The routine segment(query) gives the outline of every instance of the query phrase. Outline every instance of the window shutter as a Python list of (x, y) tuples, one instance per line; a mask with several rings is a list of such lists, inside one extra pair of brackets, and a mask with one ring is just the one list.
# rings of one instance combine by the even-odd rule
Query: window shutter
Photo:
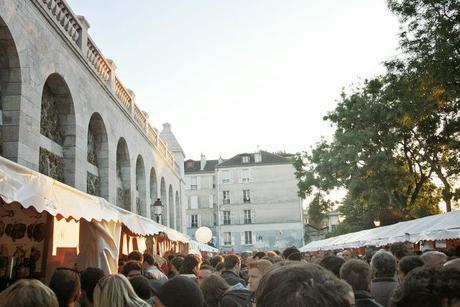
[(255, 231), (251, 231), (252, 238), (251, 236), (252, 241), (251, 244), (254, 244), (255, 242), (256, 236), (256, 232)]
[(245, 239), (245, 233), (243, 230), (240, 234), (240, 236), (241, 242), (240, 240), (240, 245), (242, 245), (246, 244)]
[(256, 223), (255, 214), (255, 210), (253, 210), (255, 209), (251, 210), (251, 223)]
[(223, 213), (224, 212), (220, 211), (218, 213), (218, 217), (219, 223), (217, 224), (222, 225), (223, 223)]
[(230, 224), (237, 224), (237, 219), (236, 221), (237, 215), (236, 217), (236, 212), (232, 210), (231, 212), (230, 210)]
[(197, 176), (197, 190), (200, 190), (201, 184), (201, 180), (200, 176)]
[(213, 200), (213, 195), (209, 195), (208, 200), (209, 198), (209, 208), (213, 208), (213, 204), (214, 198)]
[(188, 190), (190, 189), (191, 183), (191, 178), (186, 176), (184, 179), (185, 179), (185, 189)]
[(234, 234), (232, 231), (231, 236), (231, 245), (235, 245), (235, 241)]
[(191, 228), (191, 224), (192, 216), (190, 215), (188, 216), (187, 217), (187, 227), (190, 228)]
[(198, 215), (198, 221), (197, 221), (198, 223), (198, 227), (201, 227), (202, 225), (201, 219), (201, 215)]

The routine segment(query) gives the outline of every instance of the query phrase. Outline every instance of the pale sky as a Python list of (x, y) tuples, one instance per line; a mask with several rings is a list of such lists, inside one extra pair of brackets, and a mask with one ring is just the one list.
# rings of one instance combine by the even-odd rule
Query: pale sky
[(397, 54), (398, 38), (398, 21), (387, 9), (385, 0), (130, 0), (67, 0), (76, 14), (85, 16), (90, 25), (90, 35), (106, 57), (114, 60), (118, 67), (117, 74), (126, 86), (134, 91), (136, 104), (149, 113), (152, 124), (160, 130), (163, 122), (169, 122), (187, 157), (197, 160), (203, 152), (208, 159), (227, 158), (242, 152), (253, 152), (258, 145), (262, 150), (296, 152), (305, 150), (320, 140), (321, 136), (329, 137), (333, 130), (322, 118), (329, 111), (333, 110), (342, 89), (383, 72), (382, 62)]

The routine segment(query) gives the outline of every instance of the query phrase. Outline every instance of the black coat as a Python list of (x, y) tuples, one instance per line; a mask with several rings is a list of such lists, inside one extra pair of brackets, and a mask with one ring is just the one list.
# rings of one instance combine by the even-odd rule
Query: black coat
[(233, 286), (239, 283), (241, 283), (245, 288), (247, 285), (244, 279), (241, 278), (236, 274), (232, 271), (223, 271), (221, 274), (222, 278), (231, 286)]
[(376, 301), (370, 293), (371, 292), (360, 290), (358, 290), (354, 292), (355, 298), (355, 306), (358, 307), (384, 307)]

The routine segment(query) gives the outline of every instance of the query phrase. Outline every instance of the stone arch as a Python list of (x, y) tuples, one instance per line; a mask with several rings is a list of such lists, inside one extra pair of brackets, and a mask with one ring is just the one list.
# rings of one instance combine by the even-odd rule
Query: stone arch
[(20, 63), (16, 45), (7, 25), (0, 16), (0, 32), (2, 36), (0, 40), (0, 155), (13, 161), (18, 162), (19, 120), (21, 96), (21, 74)]
[(103, 119), (99, 113), (93, 113), (89, 121), (87, 139), (87, 161), (89, 162), (87, 174), (87, 193), (105, 198), (107, 201), (109, 196), (109, 188), (108, 190), (109, 183), (108, 176), (109, 164), (108, 141), (106, 128)]
[(175, 224), (174, 213), (175, 213), (174, 206), (174, 195), (172, 185), (169, 185), (168, 196), (169, 196), (168, 200), (168, 204), (169, 222), (169, 227), (174, 228), (175, 228)]
[(150, 209), (151, 215), (151, 219), (155, 220), (156, 221), (154, 214), (153, 208), (152, 207), (158, 197), (158, 189), (156, 173), (155, 169), (152, 166), (150, 173), (150, 203), (151, 211)]
[(76, 133), (75, 116), (73, 100), (69, 89), (63, 77), (57, 73), (53, 73), (47, 79), (44, 85), (42, 94), (41, 109), (40, 132), (45, 138), (40, 139), (39, 164), (39, 172), (72, 186), (75, 184), (75, 145)]
[(177, 190), (175, 193), (175, 200), (176, 218), (176, 228), (179, 232), (180, 231), (182, 230), (181, 215), (181, 208), (182, 208), (179, 196), (179, 192)]
[(117, 186), (117, 198), (116, 205), (127, 210), (131, 210), (131, 200), (130, 163), (129, 153), (127, 143), (123, 137), (119, 139), (117, 146), (116, 157)]
[(146, 189), (145, 170), (144, 163), (143, 159), (141, 155), (138, 155), (136, 163), (136, 213), (143, 216), (146, 216)]
[(167, 204), (166, 185), (164, 177), (162, 177), (160, 183), (160, 198), (163, 205), (163, 210), (161, 218), (161, 222), (163, 225), (167, 225), (167, 216), (168, 218), (167, 211), (168, 207)]

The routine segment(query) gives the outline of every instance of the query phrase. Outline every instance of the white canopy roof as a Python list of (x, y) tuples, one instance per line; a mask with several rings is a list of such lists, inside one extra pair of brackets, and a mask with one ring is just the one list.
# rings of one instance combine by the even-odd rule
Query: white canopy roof
[(163, 231), (170, 240), (188, 243), (189, 239), (184, 234), (148, 219), (113, 205), (102, 198), (87, 194), (81, 191), (66, 185), (51, 178), (10, 161), (0, 156), (0, 196), (7, 202), (19, 202), (24, 208), (33, 207), (39, 212), (45, 211), (54, 216), (60, 215), (66, 218), (73, 218), (77, 220), (83, 219), (87, 221), (95, 220), (100, 221), (104, 220), (109, 221), (120, 222), (126, 226), (132, 232), (139, 235), (153, 235)]
[(220, 251), (218, 249), (203, 243), (190, 239), (190, 248), (198, 250), (202, 252), (209, 252), (216, 253)]
[(328, 250), (348, 248), (356, 248), (366, 246), (381, 246), (397, 242), (410, 242), (415, 243), (419, 241), (430, 241), (452, 239), (460, 238), (460, 210), (452, 212), (425, 217), (409, 221), (401, 222), (392, 225), (355, 232), (323, 240), (315, 241), (311, 242), (300, 249), (303, 252), (322, 250)]

